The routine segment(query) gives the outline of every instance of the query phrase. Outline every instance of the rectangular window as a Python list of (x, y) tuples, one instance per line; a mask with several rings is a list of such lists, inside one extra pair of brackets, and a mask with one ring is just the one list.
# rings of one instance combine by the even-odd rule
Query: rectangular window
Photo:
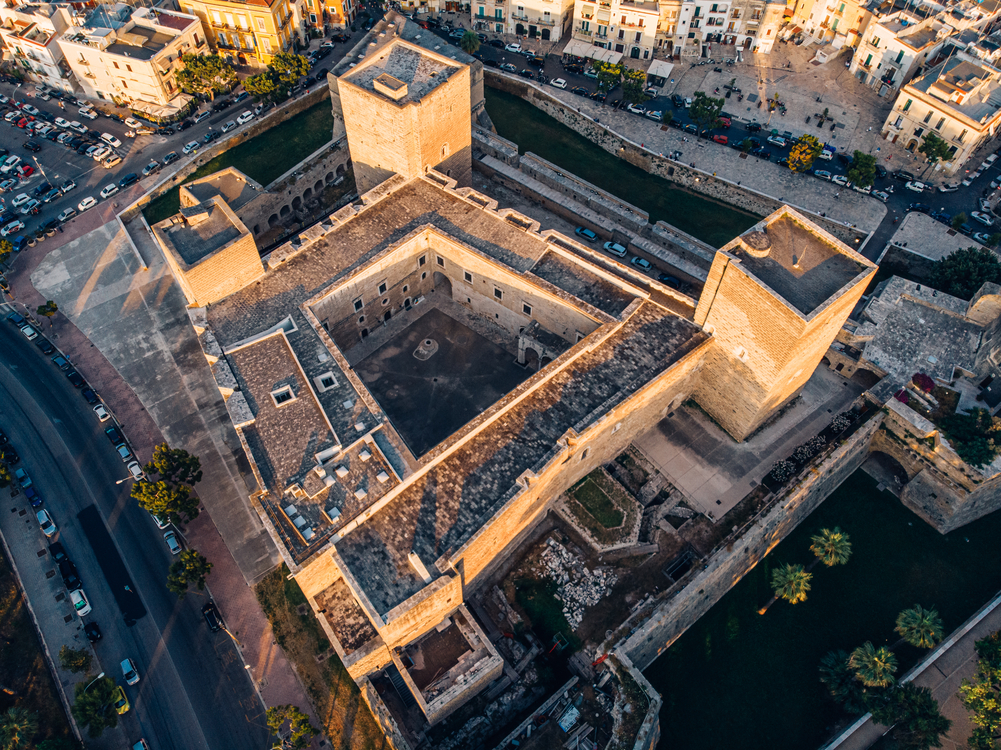
[(319, 392), (324, 392), (333, 388), (337, 385), (337, 381), (332, 372), (327, 372), (315, 378), (314, 377), (314, 382)]
[(582, 21), (581, 24), (581, 30), (585, 32), (589, 31), (589, 21)]
[(421, 267), (425, 265), (426, 263), (426, 255), (423, 255), (419, 257), (418, 262), (418, 266)]
[(226, 13), (225, 16), (226, 23), (228, 27), (233, 28), (236, 26), (233, 14), (229, 13)]
[(381, 295), (386, 293), (388, 287), (386, 281), (383, 282), (378, 285), (378, 294)]
[(236, 16), (239, 24), (242, 29), (248, 29), (247, 18), (243, 15)]
[[(266, 28), (264, 20), (261, 18), (257, 18), (257, 27), (260, 32), (265, 32)], [(218, 20), (218, 14), (214, 14), (216, 17)]]
[(217, 25), (222, 25), (222, 20), (220, 14), (216, 11), (212, 11), (212, 18), (213, 22)]
[(912, 103), (913, 99), (908, 99), (905, 104), (902, 110), (903, 112), (907, 112)]
[(310, 22), (314, 25), (316, 25), (317, 21), (317, 17), (315, 13), (311, 13), (309, 14)]
[(523, 313), (528, 316), (532, 317), (532, 308), (529, 304), (523, 303)]
[(116, 69), (119, 69), (119, 66), (117, 62), (113, 61), (113, 64)]
[(904, 53), (902, 49), (898, 54), (896, 58), (896, 63), (900, 64), (904, 56)]
[(485, 8), (481, 5), (478, 9), (478, 17), (483, 18), (485, 15)]
[(354, 311), (356, 312), (360, 311), (363, 307), (364, 303), (362, 299), (363, 298), (359, 298), (354, 300), (353, 304), (354, 306)]
[(445, 266), (445, 260), (444, 258), (440, 256), (436, 256), (436, 261), (438, 266), (444, 268)]
[(930, 120), (934, 114), (934, 111), (930, 110), (926, 115), (924, 119), (923, 118), (923, 122), (927, 124)]
[(915, 128), (914, 133), (915, 137), (921, 137), (925, 129), (921, 128)]
[(270, 393), (276, 406), (280, 406), (293, 401), (295, 397), (290, 386), (285, 386)]
[(126, 64), (126, 69), (129, 71), (127, 72), (132, 72), (132, 69), (130, 65)]
[(495, 18), (499, 20), (503, 19), (503, 10), (501, 9), (495, 9)]
[(962, 143), (964, 139), (968, 132), (968, 130), (964, 129), (956, 140), (960, 143)]
[(625, 39), (624, 38), (624, 30), (619, 30), (618, 34), (618, 38), (621, 40)]
[(495, 24), (495, 32), (498, 33), (503, 33), (503, 24), (499, 23)]
[(635, 35), (635, 42), (639, 43), (641, 40), (642, 35), (640, 32), (636, 32)]
[(498, 300), (502, 300), (503, 296), (503, 293), (501, 289), (495, 287), (494, 290), (494, 297)]
[(945, 117), (942, 117), (938, 122), (935, 127), (936, 130), (941, 130), (941, 129), (945, 123), (946, 119)]
[(471, 284), (473, 281), (472, 275), (469, 271), (464, 271), (464, 274), (463, 274), (465, 282)]

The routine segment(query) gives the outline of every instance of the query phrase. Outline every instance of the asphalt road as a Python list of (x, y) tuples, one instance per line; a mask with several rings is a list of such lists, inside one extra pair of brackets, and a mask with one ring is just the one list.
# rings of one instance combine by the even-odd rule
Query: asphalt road
[[(0, 422), (43, 498), (59, 529), (57, 537), (75, 563), (94, 611), (83, 620), (98, 622), (105, 637), (95, 645), (102, 669), (124, 686), (119, 663), (125, 656), (134, 659), (142, 679), (137, 685), (125, 688), (133, 709), (121, 719), (122, 744), (144, 737), (153, 750), (179, 750), (264, 747), (268, 737), (263, 706), (227, 633), (210, 633), (199, 609), (207, 599), (205, 592), (193, 592), (182, 601), (165, 589), (167, 569), (172, 559), (159, 531), (148, 514), (129, 498), (130, 481), (115, 485), (128, 474), (102, 430), (111, 422), (100, 423), (89, 405), (52, 363), (9, 322), (0, 322)], [(33, 573), (34, 567), (52, 564), (34, 553), (45, 543), (29, 508), (24, 527), (12, 527), (13, 518), (4, 520), (4, 532), (19, 567)], [(48, 624), (40, 617), (43, 633), (66, 627), (61, 617)], [(114, 547), (107, 550), (102, 528), (95, 533), (93, 523), (105, 523)], [(122, 610), (140, 615), (143, 607), (148, 614), (127, 627)], [(104, 566), (100, 564), (89, 540), (97, 541)], [(139, 602), (131, 601), (122, 582), (127, 581)], [(45, 597), (47, 592), (28, 590), (28, 598)], [(63, 644), (47, 640), (53, 654)], [(78, 514), (91, 526), (88, 536)], [(11, 504), (26, 505), (21, 494)]]

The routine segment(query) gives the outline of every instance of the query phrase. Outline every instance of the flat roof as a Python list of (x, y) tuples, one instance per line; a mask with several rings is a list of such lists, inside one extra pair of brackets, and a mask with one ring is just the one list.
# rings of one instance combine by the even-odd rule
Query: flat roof
[(398, 88), (405, 83), (408, 92), (395, 102), (401, 105), (419, 101), (462, 68), (456, 64), (448, 64), (418, 47), (399, 40), (394, 41), (372, 53), (373, 58), (364, 57), (362, 63), (341, 76), (344, 80), (392, 101), (379, 91), (375, 84), (378, 78), (385, 87), (387, 81), (396, 83), (389, 88)]
[[(184, 263), (191, 266), (222, 248), (242, 235), (245, 230), (235, 223), (223, 207), (215, 201), (201, 204), (195, 212), (190, 209), (181, 208), (181, 215), (186, 220), (178, 221), (173, 217), (155, 225), (169, 240)], [(186, 218), (188, 213), (196, 213), (205, 217), (200, 221), (192, 225)]]

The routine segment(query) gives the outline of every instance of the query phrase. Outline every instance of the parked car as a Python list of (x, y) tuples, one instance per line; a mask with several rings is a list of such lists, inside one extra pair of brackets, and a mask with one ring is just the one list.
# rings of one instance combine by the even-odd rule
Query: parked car
[(112, 695), (112, 701), (117, 712), (120, 716), (126, 713), (130, 710), (130, 704), (123, 689), (119, 684), (116, 688)]
[(200, 145), (197, 141), (191, 141), (183, 147), (182, 151), (185, 155), (189, 155), (197, 151)]
[(232, 120), (225, 123), (221, 128), (222, 132), (226, 133), (236, 128), (237, 126), (235, 121)]
[(111, 197), (119, 192), (119, 186), (113, 183), (107, 185), (100, 191), (100, 195), (102, 199), (106, 199)]
[(123, 659), (120, 665), (122, 670), (123, 676), (127, 684), (131, 686), (137, 684), (140, 680), (139, 674), (133, 662), (130, 658)]
[(100, 422), (104, 422), (110, 419), (110, 414), (104, 405), (99, 403), (100, 404), (95, 405), (93, 410), (99, 419)]
[(575, 230), (575, 234), (585, 240), (589, 242), (593, 242), (597, 240), (597, 236), (596, 233), (589, 229), (584, 227), (577, 227)]
[(82, 213), (97, 205), (98, 202), (95, 198), (88, 196), (79, 203), (77, 207), (78, 211)]
[(561, 78), (557, 78), (550, 81), (550, 85), (559, 89), (567, 89), (567, 81)]
[(781, 136), (770, 136), (766, 139), (768, 143), (781, 148), (785, 148), (787, 144), (785, 140)]
[(843, 175), (837, 174), (831, 176), (831, 181), (835, 184), (846, 187), (850, 185), (848, 178)]
[(83, 590), (80, 589), (70, 592), (70, 599), (78, 616), (82, 618), (92, 612), (92, 607)]
[(946, 183), (938, 187), (938, 191), (943, 193), (947, 193), (954, 192), (958, 191), (960, 187), (960, 183)]
[(970, 214), (973, 219), (977, 221), (986, 226), (991, 227), (995, 224), (994, 219), (985, 213), (979, 211), (975, 211)]
[(207, 119), (211, 116), (211, 111), (204, 111), (196, 114), (193, 119), (193, 124), (197, 124)]
[(611, 242), (604, 242), (603, 248), (608, 252), (619, 257), (624, 257), (626, 254), (626, 248), (619, 243)]
[(25, 498), (33, 508), (39, 508), (43, 503), (43, 498), (36, 488), (32, 486), (24, 490)]
[(885, 203), (889, 200), (889, 195), (885, 192), (881, 191), (872, 191), (870, 196), (877, 198)]
[(116, 426), (113, 426), (105, 429), (105, 434), (114, 446), (117, 446), (125, 442), (124, 437)]
[(118, 185), (119, 189), (124, 189), (139, 182), (139, 176), (135, 173), (129, 173), (119, 180)]
[(70, 383), (76, 388), (81, 388), (85, 386), (86, 382), (82, 375), (74, 369), (71, 369), (66, 372), (66, 376)]
[(160, 163), (154, 160), (145, 166), (142, 171), (143, 177), (148, 176), (159, 170), (161, 167)]
[(905, 185), (906, 189), (914, 192), (921, 193), (925, 191), (928, 186), (923, 183), (919, 181), (908, 181)]
[(85, 388), (81, 390), (81, 394), (85, 400), (89, 405), (94, 405), (100, 403), (100, 398), (94, 390), (90, 388)]
[(65, 222), (77, 215), (77, 210), (72, 207), (68, 207), (61, 212), (57, 217), (60, 222)]
[(210, 600), (202, 607), (201, 611), (211, 632), (217, 632), (222, 629), (223, 625), (222, 619), (214, 601)]
[(50, 538), (55, 535), (57, 531), (57, 527), (48, 511), (43, 509), (36, 512), (36, 516), (40, 529), (45, 536)]
[(145, 474), (140, 464), (136, 461), (129, 462), (126, 467), (134, 480), (138, 481), (145, 478)]
[(20, 328), (22, 334), (29, 340), (35, 339), (38, 335), (37, 331), (31, 326), (26, 324)]
[(931, 207), (925, 204), (917, 203), (913, 203), (908, 206), (908, 211), (918, 212), (927, 214), (931, 214)]
[(176, 533), (172, 530), (164, 532), (163, 537), (172, 555), (178, 555), (182, 550), (180, 543), (177, 538)]
[(249, 122), (255, 118), (254, 112), (247, 110), (242, 113), (237, 119), (238, 125), (243, 125)]
[(68, 591), (73, 591), (82, 588), (82, 582), (79, 578), (75, 564), (67, 559), (58, 563), (59, 572)]
[(652, 268), (652, 264), (647, 260), (638, 256), (634, 256), (630, 261), (630, 263), (645, 272), (649, 272)]
[(163, 157), (162, 163), (166, 166), (180, 159), (180, 155), (176, 151), (172, 151)]
[(90, 622), (85, 626), (84, 631), (89, 642), (93, 644), (102, 639), (103, 636), (98, 625), (96, 623)]
[(712, 140), (717, 143), (724, 145), (728, 145), (728, 137), (723, 135), (713, 135)]

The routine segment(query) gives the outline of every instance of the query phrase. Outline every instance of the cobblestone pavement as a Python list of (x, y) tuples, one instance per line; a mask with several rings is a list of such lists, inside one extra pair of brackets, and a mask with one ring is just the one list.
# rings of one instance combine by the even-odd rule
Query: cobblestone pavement
[[(122, 263), (138, 265), (123, 241), (113, 241), (121, 232), (114, 219), (115, 205), (102, 204), (67, 224), (65, 231), (18, 255), (7, 274), (14, 296), (12, 304), (32, 312), (48, 298), (35, 289), (30, 278), (43, 267), (41, 275), (49, 284), (67, 279), (56, 279), (42, 266), (54, 257), (71, 250), (74, 257), (94, 251), (97, 259), (79, 281), (82, 291), (76, 300), (59, 300), (61, 311), (52, 318), (51, 332), (44, 323), (41, 328), (94, 387), (122, 425), (140, 460), (148, 462), (156, 445), (166, 440), (140, 399), (98, 347), (71, 321), (89, 305), (104, 302), (111, 266)], [(184, 532), (190, 546), (200, 549), (213, 564), (208, 586), (230, 630), (240, 641), (243, 657), (267, 706), (292, 703), (309, 712), (315, 726), (322, 726), (291, 664), (276, 644), (269, 623), (241, 569), (219, 533), (211, 513), (203, 513)], [(138, 287), (163, 272), (163, 264), (150, 260), (153, 270), (136, 273), (124, 298), (138, 304), (140, 293)], [(136, 332), (123, 319), (118, 327), (123, 340)], [(120, 206), (138, 197), (138, 192), (120, 200)], [(160, 302), (166, 297), (166, 289), (160, 289)], [(104, 252), (114, 246), (117, 252)]]

